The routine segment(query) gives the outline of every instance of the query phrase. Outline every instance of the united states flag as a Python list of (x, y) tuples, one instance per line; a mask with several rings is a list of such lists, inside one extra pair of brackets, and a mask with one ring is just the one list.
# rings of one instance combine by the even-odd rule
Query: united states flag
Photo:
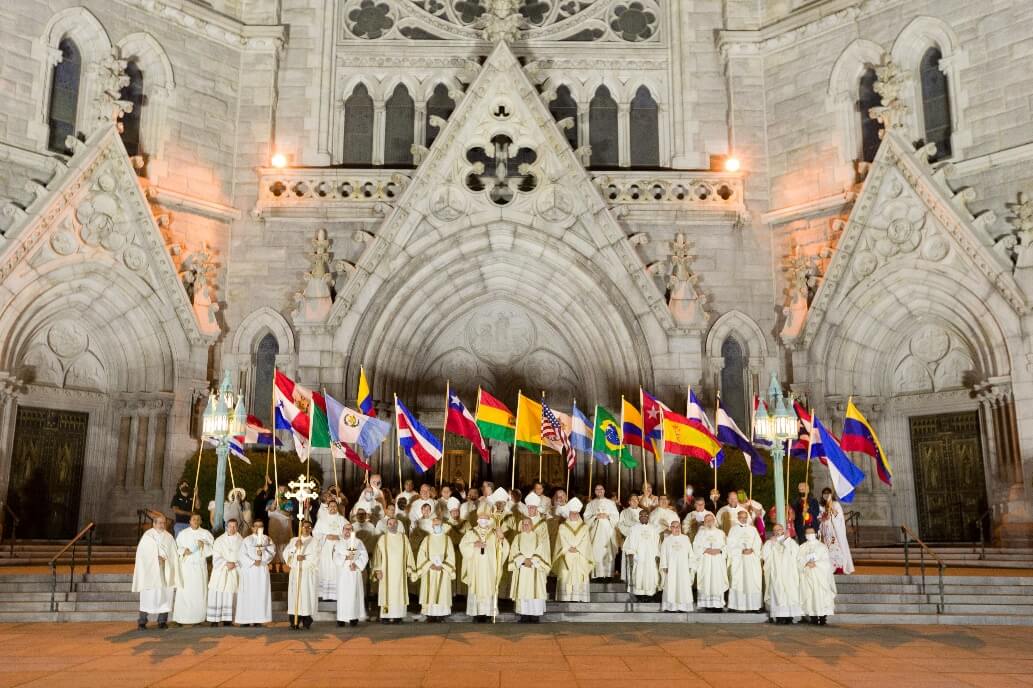
[(563, 423), (543, 399), (542, 408), (542, 421), (541, 434), (543, 442), (560, 452), (562, 456), (566, 457), (568, 470), (573, 470), (576, 459), (575, 453), (571, 445), (568, 433), (564, 430)]

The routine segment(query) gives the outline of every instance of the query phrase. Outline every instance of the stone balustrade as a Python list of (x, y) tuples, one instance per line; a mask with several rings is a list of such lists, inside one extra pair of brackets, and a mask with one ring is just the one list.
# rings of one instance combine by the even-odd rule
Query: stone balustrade
[(593, 180), (609, 205), (622, 205), (689, 208), (712, 210), (725, 210), (738, 212), (743, 209), (743, 181), (741, 175), (715, 172), (667, 171), (654, 172), (630, 171), (617, 171), (594, 175)]

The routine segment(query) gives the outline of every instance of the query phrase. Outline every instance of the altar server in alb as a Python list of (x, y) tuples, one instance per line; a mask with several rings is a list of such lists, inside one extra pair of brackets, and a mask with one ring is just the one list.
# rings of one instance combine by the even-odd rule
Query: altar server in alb
[(339, 512), (338, 502), (332, 497), (325, 503), (325, 509), (321, 509), (313, 530), (313, 534), (319, 545), (319, 599), (336, 600), (337, 570), (333, 561), (333, 546), (340, 538), (343, 526), (347, 521)]
[(306, 519), (300, 526), (301, 534), (291, 540), (282, 553), (284, 563), (290, 568), (287, 595), (287, 603), (291, 630), (309, 629), (313, 622), (313, 617), (318, 609), (318, 581), (319, 567), (318, 556), (319, 552), (318, 543), (312, 535), (312, 523)]
[(590, 529), (591, 557), (594, 562), (593, 578), (607, 579), (614, 575), (615, 561), (617, 550), (617, 526), (619, 519), (619, 513), (613, 501), (606, 497), (605, 487), (599, 483), (594, 490), (595, 496), (584, 509), (584, 521)]
[(801, 607), (803, 615), (810, 624), (826, 625), (826, 617), (834, 614), (836, 587), (831, 560), (827, 546), (819, 540), (814, 528), (808, 527), (805, 532), (805, 543), (799, 547), (798, 560), (800, 575)]
[(660, 547), (660, 564), (662, 592), (661, 612), (693, 612), (693, 596), (692, 587), (698, 560), (692, 544), (687, 536), (681, 532), (681, 523), (677, 520), (672, 520), (668, 534), (664, 539)]
[(238, 522), (234, 519), (226, 521), (226, 531), (216, 539), (213, 548), (213, 566), (209, 585), (207, 605), (207, 620), (213, 627), (220, 622), (225, 626), (229, 626), (233, 623), (235, 598), (239, 587), (239, 577), (238, 560), (243, 539), (237, 531)]
[(368, 553), (362, 541), (356, 536), (353, 526), (345, 521), (340, 540), (333, 542), (333, 559), (337, 572), (337, 603), (336, 616), (338, 628), (347, 624), (354, 626), (360, 621), (366, 620), (365, 595), (363, 572), (369, 561)]
[(251, 534), (242, 541), (239, 559), (240, 582), (235, 619), (236, 623), (246, 626), (257, 626), (271, 621), (271, 589), (269, 568), (276, 554), (276, 545), (265, 531), (265, 523), (260, 519), (255, 519), (252, 523)]
[(762, 541), (756, 528), (751, 521), (749, 512), (745, 508), (738, 510), (736, 522), (727, 536), (726, 553), (729, 569), (729, 583), (728, 608), (737, 611), (755, 611), (761, 609), (763, 582), (761, 560)]
[(180, 569), (183, 579), (175, 597), (173, 619), (177, 623), (183, 625), (199, 624), (205, 620), (208, 582), (208, 567), (207, 558), (211, 556), (214, 539), (209, 531), (200, 527), (202, 517), (198, 514), (194, 514), (190, 516), (188, 527), (180, 531), (176, 539), (177, 550), (179, 555)]
[(631, 593), (644, 601), (656, 594), (660, 587), (660, 572), (658, 566), (658, 560), (660, 556), (661, 535), (659, 526), (653, 523), (648, 512), (639, 509), (639, 523), (631, 527), (622, 548), (628, 573), (628, 586)]
[(763, 546), (761, 555), (764, 569), (764, 578), (765, 602), (769, 616), (778, 624), (792, 624), (793, 618), (802, 615), (800, 605), (800, 574), (798, 561), (799, 545), (794, 539), (787, 537), (784, 526), (777, 523), (772, 526), (773, 536)]
[(725, 553), (726, 539), (724, 531), (717, 526), (716, 518), (709, 513), (705, 518), (702, 526), (697, 533), (693, 543), (695, 553), (698, 559), (696, 580), (697, 584), (697, 603), (700, 608), (716, 611), (723, 610), (725, 603), (725, 593), (728, 589), (728, 571)]
[(149, 614), (157, 614), (158, 629), (166, 629), (168, 616), (172, 609), (175, 589), (180, 585), (179, 561), (176, 543), (171, 534), (166, 531), (166, 520), (164, 515), (157, 514), (153, 516), (152, 527), (143, 534), (137, 547), (132, 586), (132, 592), (140, 594), (140, 610), (138, 622), (138, 629), (146, 628)]

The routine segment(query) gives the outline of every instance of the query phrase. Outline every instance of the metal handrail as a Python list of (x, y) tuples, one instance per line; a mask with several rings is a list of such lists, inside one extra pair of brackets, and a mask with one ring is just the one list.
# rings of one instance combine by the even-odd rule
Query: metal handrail
[(76, 562), (76, 550), (78, 542), (84, 537), (88, 535), (87, 542), (87, 550), (86, 569), (83, 580), (91, 572), (93, 539), (96, 527), (95, 523), (91, 521), (52, 558), (49, 563), (52, 578), (50, 608), (51, 613), (57, 611), (56, 593), (57, 583), (57, 563), (61, 556), (71, 548), (72, 554), (69, 579), (69, 593), (74, 592), (74, 574)]
[(860, 523), (862, 516), (860, 511), (851, 511), (846, 513), (844, 518), (846, 526), (852, 527), (853, 542), (852, 545), (855, 548), (859, 547), (860, 527)]
[(938, 579), (939, 601), (937, 605), (937, 614), (943, 614), (945, 606), (944, 573), (946, 566), (945, 562), (912, 531), (907, 526), (901, 525), (900, 529), (904, 537), (904, 553), (905, 575), (910, 577), (910, 558), (909, 553), (911, 540), (919, 544), (920, 560), (921, 590), (922, 595), (927, 594), (926, 587), (925, 557), (927, 553), (936, 561), (938, 568)]
[(980, 540), (980, 551), (979, 560), (985, 560), (986, 542), (985, 532), (983, 522), (987, 520), (993, 511), (989, 509), (971, 522), (978, 528)]
[(147, 510), (143, 509), (137, 509), (136, 512), (138, 519), (138, 527), (137, 538), (142, 537), (144, 530), (144, 526), (145, 522), (151, 520), (151, 515)]
[(2, 511), (0, 511), (0, 543), (2, 543), (4, 534), (4, 522), (3, 513), (9, 514), (11, 520), (11, 531), (9, 547), (9, 553), (13, 558), (17, 536), (16, 538), (17, 528), (20, 520), (16, 513), (11, 509), (6, 501), (0, 500), (0, 505), (2, 505)]

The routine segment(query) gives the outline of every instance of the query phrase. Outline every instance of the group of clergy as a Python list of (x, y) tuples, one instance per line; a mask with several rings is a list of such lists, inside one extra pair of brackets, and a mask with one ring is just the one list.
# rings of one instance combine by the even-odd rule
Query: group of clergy
[(787, 536), (782, 525), (774, 525), (772, 538), (762, 541), (763, 512), (755, 501), (740, 504), (734, 491), (716, 514), (707, 510), (704, 498), (683, 500), (694, 507), (681, 519), (666, 497), (653, 495), (648, 485), (622, 511), (599, 484), (587, 505), (558, 489), (550, 499), (539, 482), (526, 497), (488, 484), (465, 491), (461, 502), (446, 484), (436, 495), (424, 484), (417, 493), (408, 488), (392, 500), (371, 480), (346, 518), (335, 493), (328, 492), (311, 510), (316, 526), (305, 518), (297, 536), (280, 546), (266, 534), (261, 520), (252, 521), (248, 537), (239, 535), (236, 520), (228, 520), (224, 534), (214, 539), (195, 514), (175, 539), (165, 530), (165, 517), (158, 515), (138, 545), (133, 590), (140, 593), (139, 628), (145, 628), (150, 614), (158, 614), (158, 628), (166, 628), (169, 612), (178, 624), (260, 625), (271, 621), (270, 563), (277, 559), (289, 569), (287, 604), (291, 629), (309, 629), (321, 599), (335, 601), (338, 627), (366, 620), (366, 590), (375, 593), (381, 623), (399, 623), (406, 618), (410, 595), (416, 595), (427, 622), (441, 622), (452, 613), (454, 596), (465, 596), (465, 613), (479, 623), (497, 616), (500, 599), (511, 599), (520, 623), (536, 623), (546, 612), (548, 577), (555, 577), (555, 601), (589, 602), (591, 580), (623, 579), (629, 593), (641, 600), (659, 597), (662, 611), (758, 611), (764, 606), (775, 623), (792, 623), (797, 616), (821, 625), (834, 610), (835, 585), (829, 551), (809, 527), (801, 545)]

